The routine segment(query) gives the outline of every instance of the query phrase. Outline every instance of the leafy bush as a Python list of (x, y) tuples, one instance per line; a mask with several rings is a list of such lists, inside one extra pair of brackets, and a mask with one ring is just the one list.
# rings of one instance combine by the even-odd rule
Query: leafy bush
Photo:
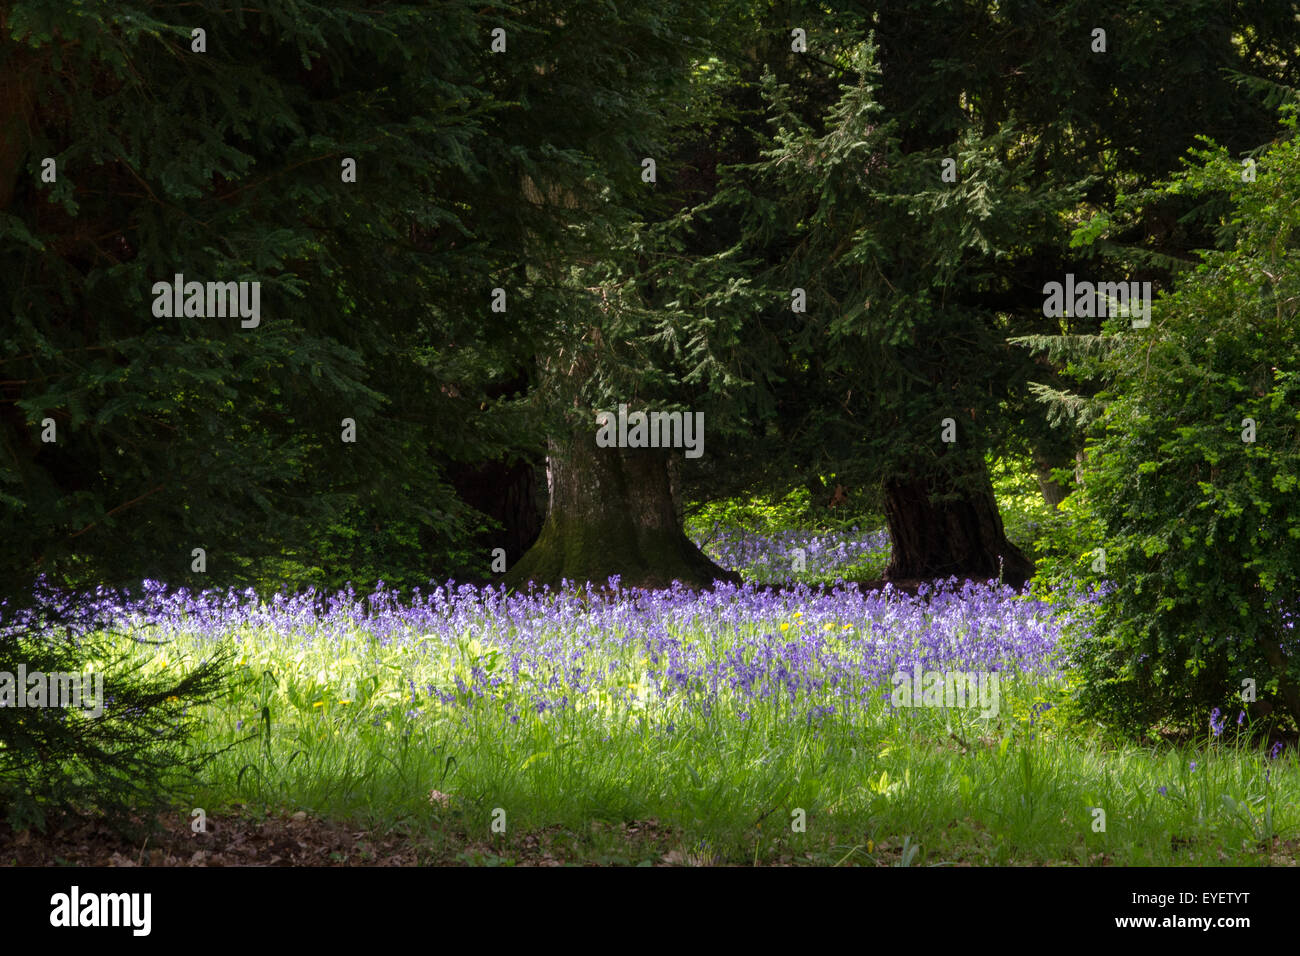
[[(1244, 181), (1242, 164), (1212, 144), (1195, 152), (1197, 163), (1162, 188), (1162, 195), (1225, 196), (1231, 205), (1222, 222), (1220, 250), (1201, 253), (1202, 262), (1154, 305), (1150, 329), (1127, 329), (1128, 320), (1110, 320), (1105, 338), (1103, 413), (1088, 446), (1082, 486), (1064, 511), (1071, 520), (1057, 532), (1059, 541), (1073, 536), (1072, 558), (1047, 570), (1057, 583), (1069, 576), (1093, 581), (1102, 591), (1089, 632), (1078, 640), (1074, 655), (1083, 681), (1080, 702), (1095, 718), (1136, 731), (1161, 723), (1191, 726), (1253, 685), (1258, 696), (1255, 712), (1284, 710), (1300, 721), (1300, 649), (1294, 627), (1300, 560), (1300, 205), (1300, 141), (1291, 135), (1259, 156), (1255, 181)], [(1127, 203), (1130, 214), (1141, 209), (1137, 198)]]

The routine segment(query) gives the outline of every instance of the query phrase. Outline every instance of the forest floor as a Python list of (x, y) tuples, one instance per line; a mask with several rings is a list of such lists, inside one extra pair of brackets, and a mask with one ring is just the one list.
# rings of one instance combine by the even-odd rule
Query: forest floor
[[(207, 818), (207, 832), (195, 834), (181, 812), (169, 817), (159, 831), (140, 841), (130, 840), (95, 818), (61, 820), (44, 833), (31, 830), (15, 832), (8, 824), (0, 823), (0, 866), (135, 867), (317, 867), (350, 866), (394, 867), (481, 865), (512, 866), (715, 866), (726, 862), (708, 853), (684, 851), (680, 837), (654, 819), (617, 825), (603, 824), (588, 837), (556, 825), (492, 842), (447, 832), (437, 840), (419, 839), (398, 830), (379, 832), (286, 811), (269, 818), (233, 813)], [(831, 847), (825, 851), (757, 857), (751, 865), (784, 866), (905, 866), (903, 846)], [(1272, 848), (1259, 847), (1258, 864), (1293, 867), (1300, 865), (1300, 840), (1275, 839)], [(1078, 866), (1076, 859), (1021, 861), (1019, 865)], [(975, 856), (946, 864), (959, 867), (983, 865)], [(1112, 863), (1107, 854), (1095, 854), (1088, 865), (1106, 866)]]
[(324, 866), (347, 865), (395, 866), (412, 865), (416, 862), (410, 846), (399, 834), (381, 836), (309, 817), (302, 812), (258, 820), (233, 814), (207, 819), (207, 833), (193, 833), (188, 820), (177, 813), (149, 837), (134, 841), (115, 831), (100, 819), (84, 818), (64, 820), (50, 827), (46, 833), (29, 830), (15, 832), (8, 824), (0, 823), (0, 864), (22, 866)]
[(617, 834), (611, 825), (593, 847), (576, 846), (577, 835), (557, 826), (493, 843), (450, 833), (439, 846), (398, 831), (381, 833), (287, 811), (263, 818), (234, 813), (207, 818), (207, 832), (195, 833), (182, 812), (167, 817), (156, 834), (134, 842), (95, 818), (64, 819), (43, 833), (32, 830), (18, 831), (0, 822), (0, 866), (138, 867), (324, 866), (517, 865), (525, 866), (598, 865), (699, 865), (715, 862), (675, 851), (676, 840), (654, 820), (622, 825)]

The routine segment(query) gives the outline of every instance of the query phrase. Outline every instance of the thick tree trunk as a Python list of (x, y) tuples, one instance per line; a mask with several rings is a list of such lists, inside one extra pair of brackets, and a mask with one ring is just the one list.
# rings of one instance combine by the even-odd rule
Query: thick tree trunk
[(668, 468), (670, 450), (597, 448), (594, 427), (574, 434), (562, 445), (552, 442), (548, 459), (549, 510), (539, 539), (520, 561), (507, 572), (506, 583), (514, 587), (529, 582), (558, 586), (562, 579), (604, 587), (611, 576), (619, 575), (623, 587), (663, 588), (675, 581), (705, 587), (720, 579), (739, 584), (739, 576), (714, 564), (683, 532)]
[[(718, 579), (740, 584), (740, 576), (714, 564), (683, 532), (679, 464), (668, 465), (674, 450), (598, 448), (594, 411), (586, 409), (588, 425), (548, 439), (547, 478), (549, 505), (540, 536), (522, 558), (507, 570), (505, 583), (514, 588), (528, 583), (558, 587), (563, 580), (602, 588), (617, 574), (623, 587), (664, 588), (677, 581), (694, 586), (710, 586)], [(580, 385), (598, 365), (601, 338), (599, 328), (588, 328), (569, 350), (542, 358), (540, 393), (560, 408), (580, 408)], [(593, 209), (599, 205), (598, 197), (553, 183), (536, 183), (526, 174), (522, 176), (522, 192), (527, 203), (555, 210), (579, 210), (584, 202)], [(564, 263), (547, 261), (545, 249), (538, 249), (529, 258), (538, 260), (538, 267), (564, 271)]]
[(991, 487), (985, 475), (982, 490), (958, 489), (948, 476), (937, 474), (930, 476), (914, 475), (887, 480), (885, 487), (885, 512), (892, 545), (892, 558), (884, 576), (890, 581), (955, 576), (981, 579), (998, 578), (1018, 589), (1033, 573), (1033, 562), (1007, 539)]

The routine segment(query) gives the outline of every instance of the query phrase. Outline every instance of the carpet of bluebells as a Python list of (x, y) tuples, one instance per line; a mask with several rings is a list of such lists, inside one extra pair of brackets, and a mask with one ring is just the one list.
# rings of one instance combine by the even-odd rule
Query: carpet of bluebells
[(138, 634), (188, 644), (227, 639), (238, 643), (243, 665), (261, 670), (288, 657), (301, 665), (295, 703), (315, 707), (398, 703), (408, 718), (485, 705), (508, 721), (567, 710), (634, 714), (660, 722), (725, 711), (744, 721), (759, 708), (802, 720), (856, 714), (888, 698), (894, 673), (906, 669), (1001, 673), (1003, 681), (1023, 675), (1053, 679), (1062, 619), (1041, 602), (1016, 596), (1010, 589), (949, 582), (908, 597), (886, 589), (864, 593), (852, 584), (827, 593), (802, 587), (779, 592), (760, 588), (723, 586), (712, 592), (623, 590), (611, 579), (612, 597), (592, 599), (575, 590), (508, 595), (502, 590), (450, 584), (405, 599), (382, 589), (362, 598), (350, 592), (325, 597), (309, 592), (261, 601), (252, 593), (190, 593), (149, 582), (141, 594), (123, 603), (123, 622)]
[[(1082, 625), (1065, 608), (989, 584), (940, 582), (911, 594), (825, 582), (882, 554), (879, 536), (790, 533), (766, 540), (739, 534), (714, 538), (714, 557), (754, 578), (765, 568), (785, 587), (719, 585), (714, 591), (627, 589), (613, 578), (607, 591), (592, 594), (569, 587), (508, 594), (501, 588), (446, 584), (405, 595), (384, 586), (369, 594), (194, 592), (150, 582), (124, 595), (102, 595), (96, 614), (141, 666), (178, 674), (219, 646), (235, 652), (229, 695), (203, 708), (201, 749), (216, 753), (208, 781), (187, 806), (288, 806), (340, 817), (416, 821), (443, 839), (475, 840), (493, 813), (509, 811), (513, 833), (562, 824), (572, 833), (587, 832), (601, 821), (660, 819), (691, 848), (698, 837), (730, 860), (784, 859), (795, 850), (835, 863), (847, 852), (878, 863), (883, 846), (906, 864), (924, 842), (923, 857), (1003, 863), (1022, 859), (1154, 864), (1258, 861), (1258, 847), (1279, 860), (1275, 835), (1300, 833), (1300, 769), (1294, 760), (1231, 743), (1226, 726), (1245, 716), (1216, 711), (1196, 752), (1113, 747), (1071, 723), (1063, 635)], [(895, 707), (894, 674), (921, 671), (999, 674), (998, 713), (985, 716), (978, 707)], [(762, 821), (807, 812), (809, 842)], [(782, 573), (799, 547), (819, 587)], [(1105, 832), (1094, 829), (1096, 807), (1111, 808)]]
[(862, 531), (857, 526), (845, 532), (793, 530), (764, 534), (757, 534), (733, 527), (719, 526), (697, 534), (697, 543), (707, 555), (722, 566), (740, 573), (746, 582), (757, 584), (784, 584), (792, 581), (815, 582), (833, 582), (838, 580), (873, 579), (881, 577), (890, 557), (890, 542), (887, 530)]
[[(611, 726), (627, 719), (663, 729), (697, 717), (749, 721), (756, 713), (782, 721), (853, 721), (889, 700), (893, 675), (898, 671), (999, 672), (1003, 692), (1020, 677), (1053, 684), (1059, 676), (1058, 643), (1066, 619), (1043, 603), (998, 587), (949, 580), (912, 595), (842, 583), (833, 589), (805, 587), (787, 570), (798, 552), (809, 576), (825, 578), (889, 554), (885, 532), (863, 533), (724, 533), (707, 542), (720, 563), (741, 571), (748, 583), (701, 592), (682, 587), (656, 592), (622, 588), (615, 577), (599, 598), (570, 587), (508, 594), (503, 589), (450, 583), (405, 595), (381, 586), (371, 594), (298, 592), (262, 599), (254, 592), (189, 591), (150, 581), (122, 595), (103, 595), (89, 614), (133, 642), (147, 667), (180, 669), (182, 658), (200, 659), (214, 645), (234, 643), (240, 676), (262, 683), (257, 693), (236, 694), (238, 728), (271, 712), (316, 719), (346, 712), (386, 726), (473, 711), (512, 724), (565, 713), (590, 715)], [(785, 582), (782, 591), (763, 586), (766, 579)]]

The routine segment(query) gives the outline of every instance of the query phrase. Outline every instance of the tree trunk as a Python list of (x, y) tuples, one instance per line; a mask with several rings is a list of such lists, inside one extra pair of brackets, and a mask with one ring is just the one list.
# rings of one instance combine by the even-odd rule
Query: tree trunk
[(1045, 502), (1053, 509), (1058, 508), (1068, 494), (1064, 486), (1053, 478), (1053, 471), (1068, 467), (1074, 460), (1074, 454), (1070, 448), (1045, 443), (1038, 445), (1031, 444), (1034, 471)]
[(985, 474), (979, 490), (959, 489), (949, 476), (939, 473), (932, 476), (912, 475), (885, 481), (885, 512), (892, 545), (891, 561), (885, 573), (886, 580), (924, 579), (953, 576), (981, 579), (996, 578), (1019, 589), (1033, 573), (1033, 562), (1006, 538), (992, 489)]
[(1040, 440), (1031, 439), (1030, 443), (1035, 474), (1045, 502), (1055, 510), (1068, 495), (1065, 487), (1053, 479), (1052, 474), (1054, 470), (1064, 469), (1074, 463), (1076, 450), (1070, 442), (1055, 435), (1050, 435)]
[(1068, 495), (1065, 489), (1061, 484), (1052, 478), (1052, 465), (1036, 465), (1035, 470), (1038, 483), (1045, 502), (1053, 509), (1058, 508)]
[[(740, 576), (715, 564), (683, 533), (679, 462), (669, 466), (670, 455), (681, 455), (680, 450), (600, 448), (596, 445), (595, 411), (585, 407), (585, 424), (548, 439), (547, 476), (549, 503), (541, 534), (516, 565), (508, 568), (504, 583), (513, 588), (528, 583), (557, 587), (565, 580), (601, 588), (616, 574), (624, 587), (664, 588), (677, 581), (694, 586), (710, 586), (718, 579), (740, 584)], [(580, 331), (569, 348), (542, 358), (539, 394), (554, 407), (579, 409), (580, 384), (593, 374), (600, 360), (601, 333), (597, 324)], [(557, 210), (598, 209), (599, 198), (552, 183), (536, 183), (524, 173), (521, 188), (527, 203)], [(529, 249), (537, 267), (562, 274), (566, 264), (550, 258), (545, 248)]]
[(514, 587), (530, 581), (538, 585), (558, 586), (562, 579), (604, 587), (611, 576), (618, 575), (624, 587), (663, 588), (675, 581), (705, 587), (720, 579), (739, 584), (739, 576), (714, 564), (684, 533), (674, 500), (667, 459), (672, 450), (597, 448), (594, 427), (574, 433), (562, 445), (552, 440), (548, 458), (549, 510), (539, 539), (517, 564), (507, 572), (506, 584)]

